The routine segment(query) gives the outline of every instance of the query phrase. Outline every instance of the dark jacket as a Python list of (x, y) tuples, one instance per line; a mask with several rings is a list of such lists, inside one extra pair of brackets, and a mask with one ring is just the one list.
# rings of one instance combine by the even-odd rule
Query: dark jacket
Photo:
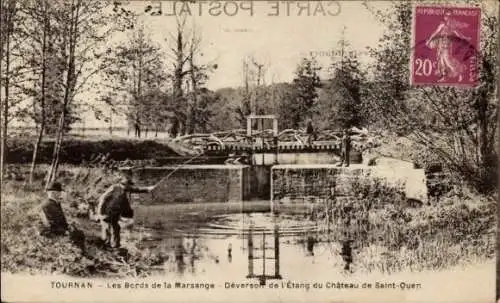
[(41, 206), (41, 210), (40, 214), (43, 224), (47, 227), (52, 231), (57, 232), (63, 232), (68, 230), (68, 224), (65, 215), (61, 206), (59, 202), (50, 198), (43, 202)]
[(344, 135), (342, 138), (342, 150), (345, 151), (350, 151), (351, 147), (351, 139), (349, 135)]
[(314, 128), (312, 122), (308, 121), (310, 122), (307, 122), (306, 129), (306, 133), (309, 135), (313, 135), (314, 133)]
[(133, 217), (134, 213), (131, 207), (128, 197), (128, 193), (144, 193), (149, 191), (143, 188), (135, 187), (128, 187), (127, 189), (122, 185), (118, 184), (110, 187), (100, 198), (98, 208), (98, 215), (105, 219), (110, 221), (115, 220), (119, 220), (120, 217), (131, 218)]

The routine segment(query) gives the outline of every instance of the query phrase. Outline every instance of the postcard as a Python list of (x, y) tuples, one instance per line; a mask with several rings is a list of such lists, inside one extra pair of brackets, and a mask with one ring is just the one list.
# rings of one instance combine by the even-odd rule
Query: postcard
[(499, 2), (492, 0), (404, 1), (264, 1), (2, 0), (0, 33), (1, 215), (1, 302), (465, 302), (496, 302), (498, 295), (496, 242), (498, 165)]

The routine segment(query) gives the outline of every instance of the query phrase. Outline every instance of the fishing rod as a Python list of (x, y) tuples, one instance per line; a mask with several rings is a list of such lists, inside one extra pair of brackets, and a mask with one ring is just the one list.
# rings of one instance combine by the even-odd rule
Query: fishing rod
[[(167, 180), (178, 170), (183, 167), (184, 167), (189, 163), (194, 160), (204, 155), (205, 153), (203, 152), (199, 154), (194, 156), (176, 167), (176, 168), (164, 177), (158, 181), (154, 187), (156, 188), (157, 185)], [(153, 192), (152, 193), (153, 195)]]
[[(183, 163), (177, 167), (171, 172), (166, 176), (161, 179), (157, 184), (166, 180), (172, 175), (179, 169), (183, 167), (187, 164), (196, 159), (206, 154), (203, 152), (197, 155), (196, 155)], [(229, 134), (228, 134), (221, 139), (220, 140), (221, 142), (230, 136), (234, 134), (231, 133)]]

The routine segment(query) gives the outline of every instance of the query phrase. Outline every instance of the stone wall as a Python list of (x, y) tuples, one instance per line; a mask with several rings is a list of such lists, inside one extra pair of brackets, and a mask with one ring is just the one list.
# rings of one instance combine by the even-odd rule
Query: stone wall
[(333, 165), (277, 165), (272, 167), (272, 176), (271, 187), (272, 200), (279, 200), (286, 203), (297, 203), (304, 202), (311, 199), (327, 199), (333, 196), (349, 196), (352, 191), (353, 179), (358, 178), (372, 178), (377, 177), (385, 180), (388, 185), (399, 188), (405, 192), (407, 198), (411, 198), (425, 202), (427, 199), (426, 194), (425, 175), (419, 170), (388, 170), (380, 168), (368, 167), (340, 167)]
[(285, 200), (294, 203), (313, 197), (320, 199), (326, 199), (334, 195), (348, 195), (351, 189), (351, 184), (350, 179), (364, 174), (366, 170), (360, 169), (339, 167), (331, 165), (277, 165), (272, 167), (272, 200)]
[(249, 166), (231, 165), (190, 165), (178, 167), (173, 166), (133, 169), (132, 174), (138, 185), (146, 186), (157, 184), (157, 186), (153, 192), (149, 194), (140, 194), (141, 203), (154, 204), (185, 203), (220, 202), (241, 201), (246, 199), (249, 193), (249, 179), (243, 176), (248, 173)]

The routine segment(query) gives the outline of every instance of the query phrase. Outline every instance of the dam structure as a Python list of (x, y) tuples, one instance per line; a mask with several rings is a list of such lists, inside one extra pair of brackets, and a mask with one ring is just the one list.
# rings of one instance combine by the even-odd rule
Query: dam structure
[[(152, 193), (141, 196), (141, 203), (150, 204), (219, 204), (223, 203), (243, 204), (247, 206), (260, 204), (268, 206), (264, 209), (278, 209), (272, 206), (280, 205), (282, 210), (287, 207), (296, 208), (327, 199), (339, 195), (345, 196), (349, 194), (355, 181), (377, 178), (384, 180), (390, 185), (401, 188), (407, 198), (425, 202), (427, 198), (425, 174), (423, 169), (416, 169), (406, 163), (387, 166), (371, 166), (364, 164), (361, 155), (365, 142), (353, 142), (351, 152), (351, 165), (347, 167), (340, 167), (340, 144), (338, 140), (309, 142), (311, 143), (283, 141), (278, 141), (278, 125), (276, 117), (269, 115), (260, 116), (252, 115), (247, 118), (246, 140), (241, 144), (230, 142), (226, 144), (206, 144), (201, 155), (205, 157), (216, 157), (228, 160), (240, 157), (240, 161), (227, 161), (221, 164), (189, 164), (189, 161), (175, 165), (165, 165), (157, 167), (125, 167), (120, 170), (132, 175), (139, 185), (158, 184)], [(265, 121), (270, 122), (271, 129), (265, 129)]]

